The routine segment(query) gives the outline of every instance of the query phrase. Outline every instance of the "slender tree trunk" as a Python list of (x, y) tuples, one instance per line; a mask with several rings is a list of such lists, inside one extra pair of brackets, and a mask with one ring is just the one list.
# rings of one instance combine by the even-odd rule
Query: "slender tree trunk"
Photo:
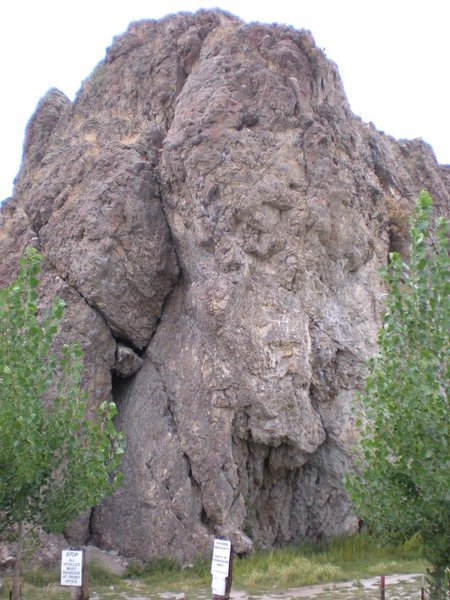
[(22, 561), (23, 547), (23, 526), (22, 521), (19, 521), (17, 525), (18, 525), (17, 539), (17, 545), (16, 558), (14, 570), (13, 585), (12, 591), (13, 595), (12, 596), (13, 600), (20, 600), (20, 581)]
[(84, 546), (83, 550), (82, 573), (82, 587), (71, 587), (71, 600), (89, 600), (88, 579), (87, 566), (86, 553), (86, 549)]

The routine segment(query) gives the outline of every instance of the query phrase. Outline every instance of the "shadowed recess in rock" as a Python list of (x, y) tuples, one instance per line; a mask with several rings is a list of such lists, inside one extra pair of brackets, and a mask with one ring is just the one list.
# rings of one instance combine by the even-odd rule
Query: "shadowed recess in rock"
[(27, 129), (22, 167), (11, 199), (2, 205), (0, 216), (0, 284), (11, 282), (25, 245), (36, 245), (44, 257), (44, 305), (57, 292), (68, 304), (60, 339), (80, 339), (85, 355), (84, 384), (89, 393), (91, 410), (113, 396), (119, 407), (117, 424), (127, 435), (123, 487), (83, 519), (66, 534), (139, 559), (170, 554), (185, 561), (209, 551), (213, 535), (230, 537), (237, 552), (247, 552), (255, 541), (264, 546), (327, 537), (355, 530), (358, 525), (343, 486), (343, 474), (350, 468), (354, 423), (351, 409), (356, 390), (361, 389), (363, 363), (375, 350), (384, 290), (379, 270), (393, 248), (405, 253), (408, 216), (421, 189), (430, 191), (436, 213), (448, 213), (450, 169), (437, 165), (432, 150), (421, 141), (397, 141), (352, 115), (336, 68), (315, 45), (311, 33), (277, 25), (247, 24), (217, 9), (134, 23), (108, 50), (105, 58), (85, 81), (73, 104), (55, 89), (41, 101)]

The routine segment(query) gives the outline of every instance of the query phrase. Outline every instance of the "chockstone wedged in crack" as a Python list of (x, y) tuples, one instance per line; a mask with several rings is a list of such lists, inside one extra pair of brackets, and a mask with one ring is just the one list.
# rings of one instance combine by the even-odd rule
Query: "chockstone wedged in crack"
[(92, 409), (112, 396), (120, 408), (117, 423), (127, 436), (123, 487), (67, 533), (135, 558), (170, 555), (185, 561), (210, 551), (213, 535), (230, 537), (238, 553), (248, 552), (254, 540), (262, 547), (353, 532), (359, 526), (343, 486), (344, 473), (351, 468), (354, 425), (351, 408), (355, 392), (362, 387), (363, 363), (375, 351), (384, 290), (379, 270), (391, 249), (406, 250), (408, 216), (421, 189), (431, 192), (436, 213), (448, 213), (450, 169), (437, 165), (432, 150), (421, 141), (396, 141), (352, 115), (336, 68), (315, 45), (311, 33), (277, 25), (248, 24), (217, 9), (135, 23), (109, 47), (105, 58), (84, 82), (73, 104), (54, 89), (41, 101), (27, 129), (23, 163), (12, 198), (1, 206), (0, 283), (11, 282), (25, 245), (36, 245), (44, 257), (43, 304), (57, 291), (69, 304), (60, 339), (79, 339), (85, 353), (85, 382)]

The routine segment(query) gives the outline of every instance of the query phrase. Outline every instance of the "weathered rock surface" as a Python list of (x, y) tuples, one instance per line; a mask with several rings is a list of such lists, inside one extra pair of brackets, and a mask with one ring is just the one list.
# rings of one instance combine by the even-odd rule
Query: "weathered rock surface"
[(129, 377), (141, 368), (143, 361), (133, 350), (124, 344), (118, 343), (116, 350), (115, 372), (121, 377)]
[(384, 292), (379, 272), (391, 249), (406, 253), (409, 215), (421, 188), (433, 195), (436, 213), (449, 213), (449, 167), (437, 165), (431, 148), (420, 141), (396, 141), (352, 115), (336, 67), (316, 48), (310, 33), (280, 26), (248, 25), (222, 11), (203, 11), (131, 24), (84, 84), (73, 104), (54, 89), (41, 101), (27, 131), (23, 164), (12, 199), (2, 206), (0, 229), (0, 283), (11, 281), (25, 245), (35, 244), (46, 259), (43, 287), (47, 300), (58, 292), (69, 304), (61, 335), (79, 339), (85, 351), (85, 381), (93, 408), (112, 394), (120, 409), (117, 424), (127, 435), (123, 488), (93, 511), (87, 534), (99, 546), (142, 559), (169, 553), (186, 560), (209, 549), (212, 535), (229, 536), (240, 553), (251, 548), (250, 536), (264, 546), (352, 531), (358, 526), (343, 487), (343, 475), (350, 467), (353, 430), (352, 399), (362, 383), (362, 365), (375, 349)]

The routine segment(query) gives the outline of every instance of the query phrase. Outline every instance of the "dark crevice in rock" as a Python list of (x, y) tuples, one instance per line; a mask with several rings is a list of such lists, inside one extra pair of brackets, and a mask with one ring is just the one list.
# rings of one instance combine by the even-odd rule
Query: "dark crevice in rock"
[(181, 270), (179, 276), (179, 281), (175, 283), (171, 289), (167, 294), (162, 304), (160, 315), (157, 319), (154, 327), (147, 344), (144, 348), (140, 351), (139, 356), (144, 357), (147, 353), (147, 351), (153, 339), (153, 338), (157, 331), (160, 323), (162, 319), (167, 305), (168, 305), (171, 295), (174, 291), (179, 283), (181, 279)]
[(95, 544), (96, 539), (94, 525), (95, 513), (96, 507), (92, 507), (90, 511), (89, 523), (88, 536), (88, 543), (91, 544)]
[(156, 322), (151, 335), (147, 344), (142, 351), (142, 355), (145, 355), (148, 348), (152, 340), (158, 329), (158, 327), (162, 319), (167, 305), (169, 301), (171, 295), (177, 286), (176, 282), (166, 296), (162, 304), (160, 316), (158, 318)]
[(182, 279), (183, 274), (181, 266), (181, 261), (180, 261), (177, 249), (172, 233), (171, 227), (167, 216), (166, 209), (164, 204), (163, 197), (161, 190), (161, 184), (159, 179), (157, 176), (157, 184), (159, 191), (159, 200), (162, 212), (164, 216), (165, 222), (166, 222), (169, 234), (169, 239), (172, 247), (175, 254), (179, 270), (179, 274), (178, 281)]
[(174, 241), (170, 224), (167, 215), (165, 207), (161, 190), (161, 184), (159, 178), (157, 178), (157, 183), (159, 191), (159, 200), (161, 208), (168, 230), (170, 243), (174, 251), (177, 263), (179, 269), (178, 282), (180, 282), (183, 276), (183, 272), (181, 266), (181, 261), (180, 261), (176, 245)]
[(116, 402), (119, 393), (122, 395), (130, 384), (132, 380), (131, 378), (122, 378), (118, 376), (115, 372), (112, 372), (111, 382), (112, 386), (112, 396), (114, 401)]
[(143, 359), (129, 345), (118, 342), (116, 343), (114, 373), (123, 378), (127, 378), (133, 375), (142, 367)]
[(321, 413), (319, 407), (317, 400), (315, 397), (314, 389), (314, 385), (311, 383), (310, 388), (309, 395), (312, 407), (318, 416), (321, 423), (322, 428), (325, 433), (325, 440), (317, 447), (319, 448), (326, 444), (328, 440), (329, 434), (326, 427)]
[[(251, 526), (258, 544), (270, 545), (356, 530), (341, 479), (350, 467), (353, 424), (349, 406), (362, 381), (360, 366), (376, 340), (383, 287), (377, 271), (388, 249), (400, 249), (407, 224), (398, 208), (410, 208), (418, 187), (434, 187), (443, 211), (449, 203), (429, 155), (414, 143), (401, 145), (350, 116), (337, 72), (317, 49), (310, 34), (264, 25), (247, 25), (220, 12), (201, 12), (194, 15), (174, 15), (160, 22), (136, 22), (108, 51), (107, 58), (85, 82), (72, 109), (64, 109), (64, 118), (49, 136), (34, 129), (36, 142), (16, 186), (17, 211), (0, 243), (5, 259), (2, 277), (10, 278), (25, 241), (40, 245), (48, 255), (47, 282), (68, 299), (67, 332), (82, 332), (94, 401), (111, 392), (119, 410), (115, 424), (126, 433), (129, 443), (124, 456), (124, 486), (93, 512), (85, 530), (101, 544), (144, 559), (170, 552), (188, 560), (207, 549), (209, 533), (233, 534)], [(64, 99), (54, 95), (55, 107), (65, 107)], [(4, 242), (11, 231), (17, 242)]]
[(177, 279), (165, 297), (163, 301), (159, 317), (158, 318), (148, 341), (144, 348), (138, 354), (140, 357), (144, 356), (157, 330), (169, 301), (171, 296), (175, 289), (181, 282), (183, 278), (183, 272), (181, 266), (181, 264), (173, 238), (172, 233), (163, 202), (161, 192), (161, 186), (158, 178), (156, 178), (157, 184), (159, 191), (159, 201), (163, 216), (166, 223), (169, 236), (169, 243), (173, 250), (178, 268), (178, 275)]
[(200, 520), (203, 525), (211, 534), (215, 534), (216, 530), (216, 527), (214, 522), (208, 517), (204, 507), (202, 507), (201, 515)]
[(145, 348), (141, 349), (134, 345), (132, 341), (121, 336), (117, 335), (112, 332), (111, 333), (116, 342), (116, 344), (122, 344), (125, 346), (129, 347), (135, 354), (141, 358), (145, 355)]

